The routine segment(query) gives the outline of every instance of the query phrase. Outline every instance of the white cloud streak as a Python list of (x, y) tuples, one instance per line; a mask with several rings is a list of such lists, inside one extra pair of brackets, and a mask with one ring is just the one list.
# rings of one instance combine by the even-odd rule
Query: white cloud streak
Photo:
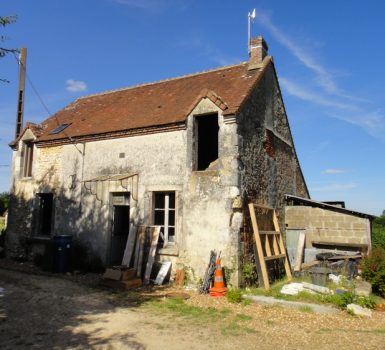
[(87, 84), (83, 81), (79, 81), (71, 79), (68, 79), (66, 82), (66, 89), (67, 91), (75, 93), (85, 91), (87, 88)]
[(337, 183), (333, 183), (324, 186), (316, 187), (312, 187), (312, 192), (334, 192), (343, 191), (356, 188), (358, 184), (354, 183), (342, 183), (344, 184)]
[(370, 135), (381, 139), (385, 139), (385, 116), (380, 110), (374, 111), (368, 111), (367, 106), (363, 106), (359, 103), (370, 101), (360, 98), (354, 97), (340, 89), (337, 84), (335, 77), (330, 73), (330, 69), (326, 68), (316, 60), (314, 56), (306, 49), (297, 44), (297, 41), (291, 39), (278, 28), (271, 20), (269, 16), (262, 11), (258, 11), (256, 20), (268, 30), (278, 42), (288, 50), (292, 55), (298, 59), (300, 63), (314, 74), (314, 80), (315, 84), (299, 84), (288, 78), (280, 78), (281, 86), (291, 95), (314, 104), (325, 107), (325, 114), (329, 116), (357, 126), (363, 129)]
[(346, 173), (346, 170), (342, 169), (338, 169), (330, 168), (332, 169), (327, 169), (322, 172), (324, 174), (341, 174)]

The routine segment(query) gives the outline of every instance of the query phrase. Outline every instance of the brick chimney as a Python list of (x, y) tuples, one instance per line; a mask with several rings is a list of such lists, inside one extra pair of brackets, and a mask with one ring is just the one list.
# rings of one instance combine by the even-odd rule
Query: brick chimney
[(249, 66), (248, 68), (249, 70), (261, 68), (262, 66), (263, 59), (267, 56), (268, 51), (268, 47), (265, 41), (262, 36), (257, 36), (259, 37), (255, 37), (251, 38), (250, 43), (249, 62)]

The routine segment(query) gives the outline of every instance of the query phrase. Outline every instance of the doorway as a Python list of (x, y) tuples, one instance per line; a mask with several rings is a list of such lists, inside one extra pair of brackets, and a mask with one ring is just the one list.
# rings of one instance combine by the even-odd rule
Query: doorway
[(128, 236), (129, 233), (130, 221), (129, 193), (113, 193), (112, 196), (112, 218), (111, 237), (110, 262), (111, 265), (121, 265)]

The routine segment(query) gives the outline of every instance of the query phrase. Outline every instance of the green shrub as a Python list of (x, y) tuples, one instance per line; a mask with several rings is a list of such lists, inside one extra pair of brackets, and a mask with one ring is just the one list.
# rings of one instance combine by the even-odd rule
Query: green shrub
[(365, 279), (372, 284), (373, 292), (382, 296), (385, 297), (385, 249), (380, 247), (375, 247), (372, 251), (370, 255), (366, 258), (362, 260), (362, 269), (363, 273), (362, 274)]
[(373, 224), (372, 231), (372, 241), (373, 247), (380, 247), (385, 249), (385, 226), (383, 226), (379, 221), (378, 223), (376, 219)]
[(238, 303), (242, 302), (243, 298), (242, 295), (242, 291), (239, 289), (229, 289), (227, 293), (227, 298), (230, 303)]
[(370, 309), (374, 309), (376, 305), (376, 303), (375, 299), (371, 296), (368, 297), (364, 296), (357, 296), (354, 302), (362, 307)]
[(355, 300), (355, 296), (350, 292), (345, 292), (347, 293), (330, 295), (325, 296), (326, 301), (335, 305), (339, 307), (340, 308), (346, 308), (347, 305), (354, 302)]
[(242, 267), (242, 273), (245, 283), (247, 286), (251, 286), (253, 284), (256, 279), (256, 274), (257, 276), (255, 264), (251, 262), (246, 262), (248, 263), (244, 263)]

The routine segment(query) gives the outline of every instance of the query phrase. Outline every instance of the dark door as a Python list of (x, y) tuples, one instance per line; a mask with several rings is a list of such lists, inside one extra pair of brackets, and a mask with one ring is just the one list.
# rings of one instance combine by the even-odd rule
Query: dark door
[(128, 236), (130, 223), (130, 207), (127, 205), (113, 205), (112, 228), (111, 239), (110, 265), (121, 265), (122, 260)]

